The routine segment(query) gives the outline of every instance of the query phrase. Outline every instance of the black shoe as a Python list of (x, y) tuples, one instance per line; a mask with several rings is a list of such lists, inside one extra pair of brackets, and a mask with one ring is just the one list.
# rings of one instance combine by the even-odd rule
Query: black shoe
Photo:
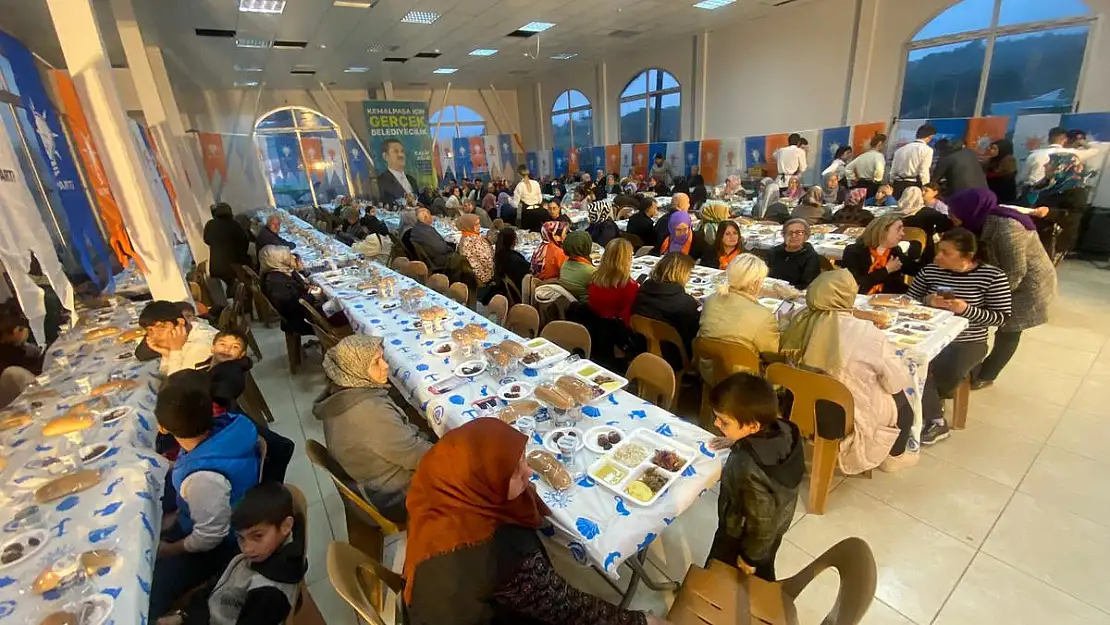
[(950, 437), (950, 430), (946, 422), (942, 420), (940, 421), (933, 421), (927, 424), (922, 431), (921, 442), (924, 445), (931, 445)]
[(972, 381), (970, 386), (971, 390), (979, 390), (987, 388), (993, 386), (994, 382), (993, 380), (988, 380), (979, 379)]

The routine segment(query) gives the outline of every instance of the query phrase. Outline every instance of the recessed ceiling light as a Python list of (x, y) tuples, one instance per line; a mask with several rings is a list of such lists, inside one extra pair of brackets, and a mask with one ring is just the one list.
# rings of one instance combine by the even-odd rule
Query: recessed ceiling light
[(239, 11), (244, 12), (275, 14), (281, 14), (284, 10), (286, 4), (286, 0), (240, 0)]
[(726, 6), (735, 2), (737, 0), (703, 0), (693, 5), (693, 6), (697, 8), (712, 10)]
[(237, 71), (246, 72), (262, 72), (264, 68), (252, 66), (242, 66), (236, 63), (233, 68)]
[(240, 48), (267, 48), (271, 47), (271, 41), (266, 39), (254, 38), (236, 38), (236, 46)]
[(361, 66), (352, 66), (345, 69), (345, 73), (365, 73), (371, 70), (369, 67)]
[(560, 53), (550, 57), (551, 59), (560, 60), (565, 60), (573, 58), (578, 55), (575, 53)]
[(432, 24), (438, 20), (441, 14), (429, 11), (419, 11), (415, 10), (407, 13), (401, 20), (402, 23), (423, 24), (427, 25)]
[(554, 23), (540, 22), (531, 22), (519, 28), (520, 31), (537, 33), (546, 31), (554, 26)]
[(259, 85), (259, 81), (235, 81), (234, 84), (235, 87), (254, 87)]
[(386, 47), (382, 44), (370, 44), (367, 49), (368, 52), (383, 52)]
[(471, 56), (475, 56), (486, 57), (491, 56), (497, 54), (498, 50), (496, 49), (475, 49), (468, 54)]
[(458, 71), (457, 68), (438, 68), (433, 71), (434, 74), (452, 74)]
[(333, 6), (338, 7), (361, 8), (365, 9), (372, 8), (375, 3), (373, 1), (357, 0), (334, 0)]

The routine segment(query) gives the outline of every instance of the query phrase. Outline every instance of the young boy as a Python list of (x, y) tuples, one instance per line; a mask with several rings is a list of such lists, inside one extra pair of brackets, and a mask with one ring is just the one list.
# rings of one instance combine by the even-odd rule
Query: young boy
[(717, 384), (710, 392), (710, 404), (715, 417), (715, 425), (723, 436), (713, 441), (714, 449), (731, 449), (723, 471), (718, 506), (718, 525), (709, 556), (769, 581), (775, 581), (774, 561), (779, 545), (792, 520), (799, 490), (805, 471), (802, 441), (798, 428), (792, 423), (778, 417), (777, 397), (768, 381), (752, 373), (736, 373)]
[(161, 356), (160, 371), (165, 377), (182, 370), (196, 368), (198, 364), (210, 358), (212, 342), (216, 331), (203, 320), (195, 318), (183, 311), (181, 303), (160, 300), (151, 302), (143, 309), (138, 320), (138, 325), (146, 330), (146, 336), (143, 342), (151, 349)]
[(221, 331), (216, 334), (212, 344), (212, 354), (208, 370), (211, 376), (211, 394), (216, 405), (228, 411), (236, 411), (238, 399), (245, 389), (247, 375), (253, 364), (247, 356), (247, 341), (244, 335), (235, 331)]
[(306, 572), (304, 521), (296, 516), (292, 495), (281, 483), (269, 482), (256, 486), (247, 492), (231, 514), (231, 525), (237, 536), (241, 554), (233, 559), (215, 584), (194, 594), (187, 609), (161, 618), (156, 622), (161, 625), (281, 625), (293, 609), (298, 587)]
[(30, 333), (27, 321), (17, 316), (13, 313), (9, 313), (0, 318), (0, 373), (11, 366), (17, 366), (27, 370), (34, 375), (42, 374), (44, 353), (41, 349), (28, 341)]
[(181, 449), (169, 477), (176, 512), (165, 515), (151, 587), (150, 616), (156, 618), (165, 615), (174, 601), (190, 589), (218, 575), (238, 552), (230, 525), (232, 509), (259, 480), (260, 460), (257, 429), (247, 417), (233, 414), (214, 417), (209, 373), (189, 369), (169, 376), (158, 395), (155, 412), (160, 428), (174, 437)]

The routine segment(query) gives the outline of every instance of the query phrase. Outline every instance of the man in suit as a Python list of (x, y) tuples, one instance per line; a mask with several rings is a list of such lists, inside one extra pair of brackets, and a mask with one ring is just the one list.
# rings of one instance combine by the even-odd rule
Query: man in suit
[(942, 139), (937, 142), (937, 150), (940, 156), (931, 178), (941, 184), (945, 197), (966, 189), (985, 189), (989, 188), (977, 153), (969, 148), (965, 147), (962, 141)]
[(387, 170), (378, 175), (378, 183), (382, 202), (386, 204), (392, 204), (398, 201), (403, 201), (407, 194), (416, 194), (418, 188), (415, 178), (405, 172), (406, 156), (404, 145), (398, 138), (389, 138), (382, 143), (382, 157), (387, 166)]

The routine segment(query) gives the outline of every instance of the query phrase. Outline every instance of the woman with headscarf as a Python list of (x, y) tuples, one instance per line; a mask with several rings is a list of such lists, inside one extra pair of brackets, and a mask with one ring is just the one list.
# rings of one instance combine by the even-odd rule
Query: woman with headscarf
[(315, 304), (315, 299), (309, 292), (309, 288), (299, 272), (303, 269), (299, 259), (293, 255), (292, 251), (283, 246), (271, 245), (263, 248), (259, 252), (260, 275), (262, 292), (282, 318), (281, 326), (283, 331), (304, 335), (313, 335), (313, 329), (306, 317), (306, 312), (299, 302), (303, 298), (311, 304)]
[(695, 213), (699, 212), (705, 205), (708, 200), (708, 189), (703, 185), (701, 186), (697, 186), (690, 189), (690, 194), (692, 209)]
[(807, 190), (789, 216), (790, 219), (805, 219), (811, 226), (832, 219), (831, 209), (827, 208), (824, 203), (824, 193), (822, 188), (818, 186), (812, 186)]
[(914, 187), (907, 187), (899, 201), (899, 209), (904, 217), (903, 222), (905, 227), (912, 227), (921, 229), (925, 234), (925, 244), (920, 261), (923, 266), (932, 262), (935, 255), (935, 235), (943, 233), (949, 230), (954, 226), (948, 216), (934, 208), (929, 206), (925, 199), (925, 190)]
[(841, 185), (839, 176), (835, 173), (830, 173), (824, 177), (824, 185), (822, 188), (825, 201), (829, 204), (840, 205), (844, 203), (848, 193), (848, 189), (845, 185)]
[(250, 265), (248, 250), (250, 243), (248, 232), (237, 222), (229, 204), (221, 202), (212, 206), (212, 218), (205, 226), (203, 234), (204, 242), (210, 247), (209, 274), (213, 277), (218, 278), (225, 283), (226, 291), (229, 296), (233, 295), (237, 278), (233, 265)]
[(563, 247), (563, 243), (569, 229), (566, 223), (559, 221), (550, 221), (543, 224), (541, 231), (541, 243), (534, 252), (531, 261), (531, 270), (534, 275), (541, 280), (559, 279), (561, 268), (567, 257)]
[(493, 277), (493, 251), (487, 239), (481, 235), (480, 221), (477, 215), (472, 213), (460, 215), (456, 223), (461, 236), (457, 248), (458, 253), (468, 261), (476, 279), (478, 287), (485, 287)]
[(1038, 238), (1034, 223), (1029, 217), (1012, 209), (999, 206), (992, 191), (971, 188), (949, 197), (949, 210), (953, 223), (967, 229), (978, 237), (978, 247), (984, 261), (1002, 270), (1012, 291), (1012, 313), (995, 335), (994, 346), (974, 376), (972, 388), (978, 389), (990, 386), (1015, 353), (1023, 331), (1048, 322), (1049, 309), (1057, 290), (1057, 275), (1054, 267)]
[[(525, 458), (527, 437), (497, 419), (476, 419), (447, 433), (423, 458), (410, 485), (407, 506), (409, 520), (403, 575), (406, 583), (403, 595), (412, 625), (532, 624), (657, 625), (665, 622), (647, 613), (627, 611), (570, 586), (554, 569), (536, 532), (547, 524), (544, 517), (551, 513), (530, 482), (533, 472)], [(444, 589), (450, 589), (450, 600), (445, 600)]]
[(342, 209), (341, 214), (342, 221), (336, 231), (337, 238), (348, 245), (352, 245), (357, 242), (365, 238), (370, 233), (360, 221), (360, 209), (356, 206), (347, 206)]
[(898, 200), (898, 209), (903, 217), (908, 217), (915, 214), (924, 207), (924, 200), (922, 190), (916, 186), (910, 186), (903, 191), (902, 195)]
[[(612, 240), (620, 237), (620, 231), (614, 222), (613, 204), (605, 198), (604, 200), (591, 200), (585, 206), (588, 216), (589, 223), (587, 231), (594, 242), (603, 247)], [(592, 198), (591, 194), (588, 198)]]
[(357, 334), (343, 339), (324, 355), (323, 367), (328, 379), (328, 385), (314, 401), (312, 412), (323, 423), (324, 437), (329, 453), (354, 479), (360, 492), (387, 518), (396, 522), (405, 521), (405, 495), (420, 460), (432, 446), (432, 442), (412, 423), (390, 397), (389, 364), (385, 361), (382, 338)]
[(501, 192), (498, 196), (497, 201), (499, 208), (499, 218), (503, 220), (506, 224), (515, 225), (517, 213), (516, 208), (511, 204), (512, 198), (507, 192)]
[(704, 254), (700, 257), (700, 264), (703, 266), (722, 270), (726, 269), (733, 260), (743, 253), (742, 233), (739, 226), (735, 221), (727, 220), (720, 223), (717, 228), (711, 245), (706, 245)]
[[(758, 353), (777, 353), (779, 349), (779, 328), (774, 313), (759, 303), (759, 295), (768, 272), (768, 267), (762, 260), (752, 254), (744, 253), (736, 257), (726, 268), (727, 290), (710, 296), (704, 303), (697, 336), (742, 344)], [(706, 384), (713, 380), (712, 361), (703, 358), (698, 365)]]
[(790, 176), (787, 180), (787, 188), (782, 193), (782, 199), (796, 201), (800, 199), (804, 192), (804, 189), (798, 176)]
[(834, 213), (832, 217), (833, 223), (844, 226), (867, 226), (875, 215), (864, 207), (868, 191), (863, 187), (856, 187), (848, 192), (845, 202), (844, 207)]
[(495, 187), (492, 182), (487, 185), (487, 190), (481, 201), (481, 209), (487, 213), (493, 220), (499, 217), (498, 211), (499, 207), (498, 200), (499, 194), (495, 192)]
[(1014, 150), (1012, 142), (1006, 139), (1000, 139), (991, 143), (988, 153), (988, 157), (983, 163), (983, 169), (987, 180), (988, 188), (995, 193), (1000, 203), (1007, 204), (1013, 204), (1017, 202), (1017, 187), (1016, 178), (1018, 171), (1018, 164), (1014, 155)]
[(760, 184), (761, 188), (759, 197), (757, 202), (753, 209), (752, 217), (756, 219), (762, 219), (770, 210), (773, 205), (777, 204), (781, 204), (780, 193), (780, 186), (771, 178), (767, 177), (762, 179)]
[(581, 231), (576, 231), (568, 234), (563, 245), (563, 249), (566, 255), (566, 260), (561, 266), (559, 276), (559, 284), (583, 303), (587, 300), (588, 287), (596, 270), (591, 259), (591, 252), (593, 243), (588, 233)]
[(844, 384), (852, 394), (855, 409), (853, 431), (839, 442), (838, 467), (849, 476), (878, 467), (889, 472), (917, 463), (917, 453), (904, 454), (913, 423), (913, 412), (903, 392), (914, 383), (894, 344), (871, 322), (853, 316), (854, 301), (859, 287), (849, 270), (842, 269), (821, 274), (812, 282), (806, 292), (807, 307), (794, 317), (782, 335), (781, 352), (795, 363), (823, 372)]
[(692, 258), (700, 258), (704, 253), (705, 241), (699, 234), (693, 231), (691, 218), (689, 212), (675, 211), (670, 216), (668, 220), (668, 235), (661, 245), (661, 250), (663, 254), (676, 252), (688, 255)]
[(861, 294), (871, 295), (880, 293), (899, 294), (906, 292), (906, 275), (916, 275), (920, 263), (911, 259), (899, 244), (903, 240), (904, 228), (900, 215), (896, 213), (888, 213), (872, 220), (857, 241), (846, 246), (840, 265), (851, 272), (859, 286)]
[(715, 202), (708, 202), (703, 206), (700, 214), (701, 222), (699, 230), (704, 240), (708, 242), (716, 240), (718, 227), (730, 217), (730, 212), (729, 205), (723, 202)]

